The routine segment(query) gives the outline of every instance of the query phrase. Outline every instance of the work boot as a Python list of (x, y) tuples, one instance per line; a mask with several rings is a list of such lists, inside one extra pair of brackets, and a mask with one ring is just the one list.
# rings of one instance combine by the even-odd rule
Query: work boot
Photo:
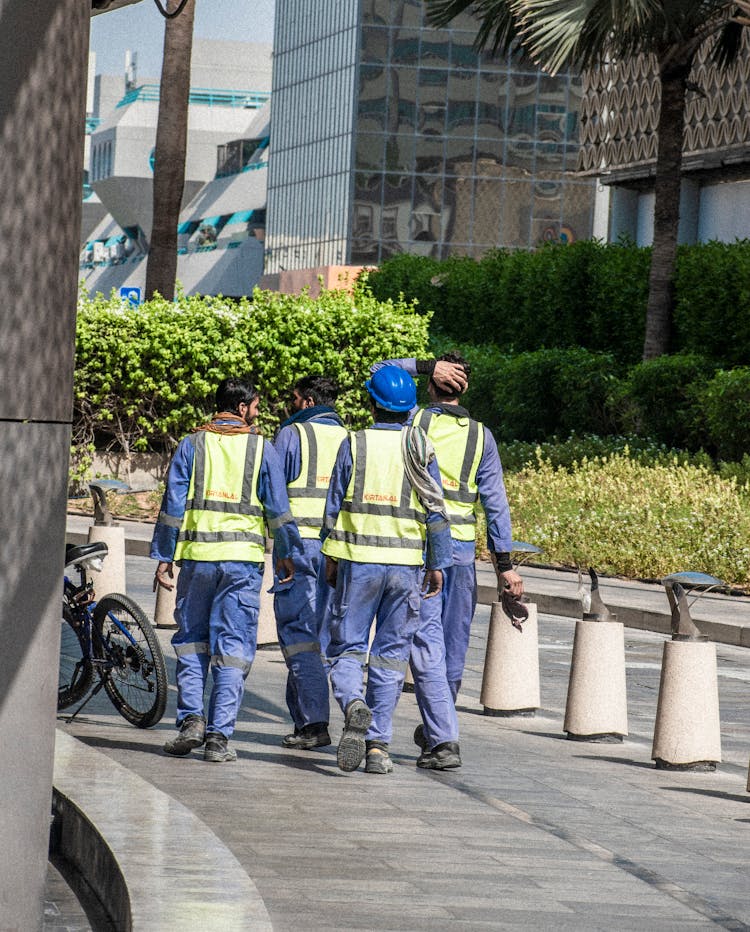
[(388, 745), (382, 742), (368, 741), (366, 744), (366, 756), (365, 773), (387, 774), (393, 772), (393, 764), (388, 752)]
[(186, 756), (191, 750), (204, 744), (206, 725), (205, 718), (195, 714), (189, 714), (182, 720), (178, 735), (164, 743), (164, 752), (174, 756)]
[(209, 733), (206, 738), (204, 754), (204, 760), (211, 762), (231, 762), (237, 760), (237, 755), (235, 750), (228, 747), (228, 738), (220, 733)]
[(417, 760), (416, 765), (423, 769), (444, 770), (461, 768), (461, 761), (459, 744), (455, 742), (445, 742), (438, 745), (429, 752), (425, 751)]
[(344, 727), (337, 751), (337, 762), (340, 769), (346, 772), (351, 772), (357, 769), (365, 756), (366, 748), (364, 736), (372, 722), (372, 712), (362, 699), (354, 699), (346, 706)]
[(424, 726), (421, 722), (414, 730), (413, 738), (414, 742), (420, 749), (424, 753), (429, 750), (429, 745), (424, 730)]
[(320, 723), (312, 723), (295, 730), (293, 734), (286, 735), (282, 740), (282, 747), (303, 750), (309, 750), (330, 745), (331, 741), (327, 722)]

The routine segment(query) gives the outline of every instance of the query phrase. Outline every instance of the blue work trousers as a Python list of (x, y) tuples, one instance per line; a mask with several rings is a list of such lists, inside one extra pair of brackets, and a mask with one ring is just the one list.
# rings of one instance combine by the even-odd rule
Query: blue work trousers
[(179, 627), (171, 640), (177, 655), (177, 726), (189, 714), (204, 715), (204, 696), (209, 667), (212, 675), (212, 686), (207, 713), (207, 731), (230, 737), (233, 731), (244, 691), (244, 683), (255, 655), (263, 565), (250, 562), (226, 561), (213, 562), (184, 560), (181, 564), (177, 584), (175, 616)]
[(455, 564), (443, 570), (443, 590), (440, 597), (434, 600), (442, 603), (442, 624), (445, 643), (446, 675), (454, 702), (460, 689), (470, 637), (470, 628), (476, 607), (477, 591), (475, 566), (473, 562), (465, 565)]
[(320, 539), (303, 539), (304, 553), (294, 555), (295, 575), (291, 583), (275, 587), (274, 606), (279, 641), (288, 670), (286, 693), (286, 702), (295, 727), (298, 731), (307, 724), (329, 722), (329, 686), (321, 654), (320, 625), (322, 614), (318, 607), (320, 599), (327, 599), (327, 587), (323, 578), (321, 587), (319, 570), (322, 560)]
[[(389, 743), (392, 736), (392, 716), (401, 693), (413, 637), (419, 625), (421, 567), (378, 564), (362, 564), (339, 559), (336, 588), (331, 600), (328, 616), (330, 642), (328, 648), (331, 683), (334, 695), (343, 712), (353, 699), (363, 697), (374, 715), (365, 739)], [(376, 632), (370, 649), (366, 693), (364, 689), (363, 675), (368, 653), (369, 634), (373, 618), (376, 618)]]
[(452, 579), (451, 571), (463, 567), (452, 567), (443, 570), (444, 589), (439, 595), (428, 599), (421, 598), (419, 627), (413, 639), (410, 662), (414, 681), (415, 695), (423, 721), (425, 735), (429, 749), (446, 742), (457, 742), (459, 736), (458, 721), (455, 706), (455, 696), (448, 681), (446, 669), (446, 651), (443, 624), (443, 614), (447, 597), (446, 586), (449, 593)]

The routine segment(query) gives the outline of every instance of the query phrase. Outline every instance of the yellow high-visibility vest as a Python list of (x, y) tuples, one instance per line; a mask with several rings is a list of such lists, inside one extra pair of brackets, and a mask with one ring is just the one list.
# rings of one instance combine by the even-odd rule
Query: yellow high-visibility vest
[(484, 449), (484, 429), (481, 423), (467, 417), (457, 417), (427, 410), (420, 410), (412, 422), (426, 432), (435, 449), (442, 480), (445, 505), (450, 523), (451, 537), (461, 541), (471, 541), (476, 539), (476, 505), (478, 498), (477, 473)]
[(331, 475), (340, 444), (348, 432), (344, 427), (333, 424), (323, 424), (304, 422), (294, 424), (299, 434), (301, 465), (299, 476), (287, 485), (292, 514), (303, 538), (318, 539), (322, 528), (326, 497), (330, 483)]
[(185, 512), (178, 535), (175, 558), (202, 561), (240, 561), (263, 562), (265, 549), (265, 530), (262, 504), (256, 494), (264, 441), (260, 436), (252, 434), (225, 435), (201, 431), (196, 434), (194, 444), (195, 453)]
[(368, 429), (350, 434), (353, 463), (352, 473), (335, 526), (323, 545), (323, 554), (360, 563), (422, 565), (425, 536), (426, 513), (414, 492), (405, 472), (402, 455), (400, 430)]

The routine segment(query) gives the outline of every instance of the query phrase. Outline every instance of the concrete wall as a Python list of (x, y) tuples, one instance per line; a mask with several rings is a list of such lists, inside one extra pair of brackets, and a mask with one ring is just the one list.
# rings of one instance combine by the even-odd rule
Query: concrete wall
[(90, 0), (59, 0), (55, 3), (29, 3), (25, 0), (0, 0), (0, 188), (4, 196), (0, 217), (0, 302), (4, 334), (0, 347), (0, 486), (3, 490), (3, 529), (0, 565), (0, 779), (0, 808), (3, 828), (0, 855), (0, 929), (27, 932), (41, 928), (50, 820), (60, 624), (60, 600), (65, 532), (65, 504), (72, 401), (74, 338)]
[(330, 265), (306, 269), (294, 270), (288, 270), (263, 276), (259, 283), (259, 288), (277, 291), (287, 294), (299, 294), (305, 287), (309, 288), (311, 297), (315, 298), (320, 294), (321, 288), (328, 290), (346, 290), (351, 291), (358, 274), (365, 267), (361, 266)]

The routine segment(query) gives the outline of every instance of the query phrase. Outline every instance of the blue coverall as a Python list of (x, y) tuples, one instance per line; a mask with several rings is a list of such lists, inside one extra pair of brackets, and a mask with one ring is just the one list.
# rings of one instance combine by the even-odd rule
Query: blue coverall
[[(321, 630), (331, 588), (325, 582), (324, 561), (321, 557), (321, 539), (303, 538), (304, 551), (294, 557), (295, 575), (291, 583), (275, 587), (274, 608), (279, 639), (288, 669), (286, 700), (296, 731), (301, 730), (305, 725), (329, 722), (329, 685), (322, 655), (327, 649), (327, 637)], [(298, 431), (294, 427), (294, 423), (311, 422), (323, 425), (343, 426), (341, 420), (334, 410), (328, 406), (318, 405), (295, 413), (282, 424), (274, 443), (288, 484), (297, 479), (302, 468), (301, 450)], [(321, 525), (323, 519), (321, 502)]]
[[(420, 605), (426, 601), (420, 595), (423, 567), (392, 564), (362, 563), (339, 559), (336, 586), (327, 616), (330, 638), (328, 658), (331, 665), (330, 676), (334, 696), (343, 711), (354, 698), (364, 698), (372, 713), (372, 722), (364, 739), (389, 743), (392, 735), (392, 716), (401, 693), (413, 637), (419, 625)], [(349, 439), (341, 444), (334, 468), (326, 504), (323, 541), (334, 526), (351, 477), (353, 463)], [(426, 565), (428, 569), (443, 569), (450, 566), (452, 558), (450, 533), (441, 514), (427, 512)], [(363, 673), (368, 651), (369, 634), (373, 618), (376, 618), (376, 631), (369, 653), (366, 694), (363, 688)], [(401, 424), (374, 423), (374, 430), (401, 430)], [(429, 467), (430, 475), (440, 484), (439, 470), (434, 460)]]
[[(454, 708), (449, 708), (442, 679), (443, 666), (453, 704), (460, 689), (477, 597), (475, 541), (463, 541), (452, 538), (452, 566), (444, 571), (443, 592), (433, 600), (422, 601), (420, 612), (420, 625), (413, 642), (411, 664), (415, 685), (415, 693), (424, 722), (425, 734), (431, 748), (443, 742), (458, 740), (458, 725)], [(509, 553), (512, 548), (510, 513), (497, 446), (489, 429), (484, 427), (484, 446), (476, 477), (480, 500), (487, 518), (487, 547), (493, 553)], [(417, 378), (416, 358), (383, 361), (373, 366), (373, 372), (385, 365), (396, 365)], [(456, 405), (450, 407), (460, 416), (471, 417), (468, 411)], [(442, 411), (441, 407), (429, 404), (424, 407), (429, 411)], [(411, 411), (411, 420), (419, 409)]]
[[(179, 628), (171, 639), (177, 655), (177, 681), (178, 693), (176, 723), (178, 728), (188, 714), (204, 716), (204, 693), (210, 665), (213, 680), (207, 715), (207, 733), (220, 733), (229, 738), (233, 732), (244, 690), (244, 682), (255, 656), (263, 564), (251, 561), (197, 561), (181, 560), (177, 584), (175, 618)], [(302, 542), (290, 512), (286, 486), (277, 454), (270, 443), (264, 443), (256, 490), (267, 522), (274, 532), (278, 556), (285, 558), (302, 549)], [(193, 435), (189, 435), (180, 442), (170, 465), (160, 512), (174, 519), (183, 519), (194, 461)], [(149, 555), (156, 560), (169, 562), (173, 560), (179, 531), (178, 520), (168, 524), (157, 521)], [(215, 419), (214, 424), (226, 423)]]

